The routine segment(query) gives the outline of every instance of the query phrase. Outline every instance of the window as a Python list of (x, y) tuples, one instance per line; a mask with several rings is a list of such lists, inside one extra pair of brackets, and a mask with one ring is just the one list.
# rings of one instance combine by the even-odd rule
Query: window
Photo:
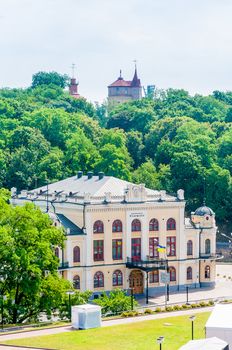
[(192, 267), (188, 267), (187, 270), (187, 280), (192, 280)]
[(149, 282), (152, 283), (158, 283), (159, 281), (159, 272), (160, 271), (156, 270), (149, 273)]
[(55, 249), (55, 255), (58, 259), (59, 257), (59, 248), (57, 246)]
[(157, 219), (151, 219), (149, 223), (149, 231), (158, 231), (159, 229), (159, 224)]
[(102, 240), (95, 240), (94, 243), (94, 261), (103, 261), (104, 259), (104, 241)]
[(73, 278), (73, 285), (74, 289), (80, 289), (80, 277), (77, 275), (76, 274)]
[(132, 238), (131, 242), (132, 246), (132, 260), (136, 261), (137, 259), (137, 261), (141, 260), (141, 238)]
[(93, 226), (93, 233), (104, 233), (104, 225), (102, 221), (99, 220), (95, 222)]
[(113, 239), (112, 242), (112, 256), (113, 260), (118, 260), (122, 259), (122, 239)]
[(211, 249), (210, 248), (210, 239), (206, 239), (205, 242), (205, 254), (210, 254)]
[(167, 256), (176, 256), (176, 237), (174, 236), (169, 236), (171, 237), (167, 237)]
[(112, 232), (122, 232), (122, 222), (119, 220), (115, 220), (112, 225)]
[(73, 261), (74, 263), (79, 262), (80, 262), (80, 248), (77, 246), (76, 245), (73, 249)]
[(141, 230), (141, 224), (140, 220), (136, 219), (135, 218), (132, 222), (131, 227), (132, 232), (140, 232)]
[(157, 247), (159, 243), (159, 238), (157, 237), (152, 237), (150, 238), (149, 239), (149, 257), (153, 258), (156, 257), (158, 258), (159, 256), (159, 254), (157, 250)]
[(210, 278), (210, 266), (207, 265), (205, 268), (205, 278)]
[(188, 240), (187, 243), (187, 256), (194, 254), (193, 253), (193, 247), (192, 240)]
[(176, 230), (176, 222), (173, 218), (169, 218), (167, 221), (167, 230)]
[(114, 270), (113, 277), (113, 286), (122, 286), (123, 284), (123, 275), (121, 271), (120, 270), (116, 270), (115, 272)]
[(99, 271), (95, 273), (94, 278), (94, 288), (97, 288), (104, 287), (104, 276), (102, 272)]
[(170, 281), (170, 282), (175, 281), (176, 281), (176, 269), (173, 267), (169, 267)]

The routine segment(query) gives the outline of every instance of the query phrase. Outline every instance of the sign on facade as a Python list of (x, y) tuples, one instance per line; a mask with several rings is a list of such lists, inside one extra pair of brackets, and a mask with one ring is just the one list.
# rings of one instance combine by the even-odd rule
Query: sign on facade
[(167, 284), (165, 283), (169, 283), (170, 282), (170, 278), (169, 273), (165, 272), (161, 272), (161, 282)]

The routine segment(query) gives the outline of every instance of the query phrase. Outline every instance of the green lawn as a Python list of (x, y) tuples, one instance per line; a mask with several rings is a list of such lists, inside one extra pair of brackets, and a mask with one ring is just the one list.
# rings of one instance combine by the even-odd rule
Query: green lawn
[[(159, 349), (156, 340), (158, 336), (164, 336), (165, 338), (162, 349), (165, 350), (177, 350), (182, 345), (186, 343), (191, 337), (191, 323), (188, 316), (180, 316), (178, 317), (171, 317), (149, 321), (138, 322), (136, 323), (102, 328), (80, 331), (76, 331), (65, 333), (47, 336), (27, 338), (18, 340), (7, 341), (5, 344), (41, 347), (63, 350), (107, 350), (146, 350)], [(197, 315), (195, 322), (195, 338), (204, 338), (204, 327), (210, 313), (201, 313)]]

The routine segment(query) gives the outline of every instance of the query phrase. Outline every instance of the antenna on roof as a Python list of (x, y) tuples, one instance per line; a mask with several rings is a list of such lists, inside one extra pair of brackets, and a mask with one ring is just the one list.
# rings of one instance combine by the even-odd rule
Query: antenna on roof
[(203, 181), (203, 186), (204, 184), (203, 191), (203, 206), (207, 205), (206, 204), (206, 180), (204, 176)]
[(75, 76), (75, 70), (76, 66), (73, 62), (71, 66), (72, 72), (72, 78), (76, 77)]
[(137, 68), (137, 60), (136, 59), (134, 60), (133, 61), (135, 65), (135, 71)]

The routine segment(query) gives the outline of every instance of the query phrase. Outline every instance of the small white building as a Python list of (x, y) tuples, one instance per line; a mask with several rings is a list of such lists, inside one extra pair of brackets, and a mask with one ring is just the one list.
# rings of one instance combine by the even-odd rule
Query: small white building
[(224, 341), (216, 337), (211, 337), (213, 338), (202, 339), (189, 341), (189, 342), (180, 348), (178, 349), (181, 350), (229, 350), (228, 344)]
[(217, 304), (215, 307), (208, 320), (205, 327), (206, 331), (206, 338), (209, 338), (215, 336), (227, 342), (232, 349), (232, 304)]

